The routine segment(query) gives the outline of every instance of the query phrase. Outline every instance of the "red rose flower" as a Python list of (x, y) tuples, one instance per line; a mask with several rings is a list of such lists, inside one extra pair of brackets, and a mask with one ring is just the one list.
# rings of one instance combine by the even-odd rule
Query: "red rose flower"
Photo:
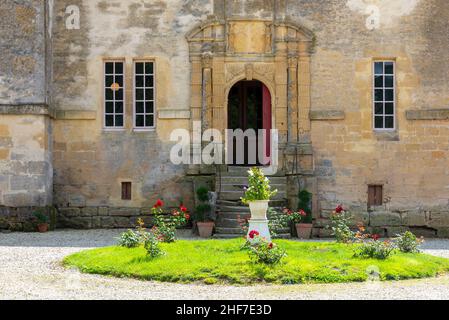
[(373, 240), (377, 241), (380, 237), (381, 236), (377, 234), (373, 234), (372, 237)]
[(250, 231), (249, 236), (250, 239), (254, 239), (256, 237), (254, 236), (259, 236), (259, 232), (255, 230), (251, 230), (253, 231)]
[(181, 211), (185, 213), (186, 211), (187, 213), (187, 208), (185, 206), (181, 205), (180, 208)]
[(343, 207), (341, 206), (343, 205), (338, 205), (336, 209), (335, 210), (336, 213), (340, 213), (344, 211)]
[(162, 200), (160, 199), (159, 198), (154, 206), (154, 208), (158, 208), (163, 207), (164, 204)]
[(190, 218), (190, 215), (189, 214), (185, 214), (186, 221), (187, 220), (191, 219)]
[(301, 216), (306, 216), (307, 215), (305, 211), (304, 210), (300, 210), (299, 213)]
[(271, 249), (275, 246), (274, 245), (272, 242), (268, 244), (268, 248)]

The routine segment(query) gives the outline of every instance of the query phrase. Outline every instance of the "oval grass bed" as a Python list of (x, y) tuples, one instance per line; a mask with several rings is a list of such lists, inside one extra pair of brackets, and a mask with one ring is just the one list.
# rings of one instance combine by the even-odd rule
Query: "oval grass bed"
[(449, 272), (449, 260), (424, 254), (408, 254), (398, 253), (385, 260), (366, 259), (353, 257), (353, 245), (347, 245), (334, 243), (300, 242), (284, 240), (276, 240), (277, 244), (286, 250), (288, 256), (279, 265), (267, 266), (251, 262), (247, 252), (240, 249), (244, 242), (242, 239), (229, 240), (180, 241), (170, 244), (161, 244), (161, 248), (166, 252), (164, 256), (154, 259), (148, 257), (143, 247), (131, 249), (119, 247), (110, 247), (84, 251), (69, 256), (64, 259), (64, 265), (78, 267), (82, 272), (120, 277), (127, 277), (166, 282), (203, 282), (208, 284), (221, 283), (236, 284), (273, 283), (284, 284), (307, 283), (330, 283), (364, 281), (368, 279), (370, 270), (379, 270), (381, 280), (395, 280), (430, 277)]

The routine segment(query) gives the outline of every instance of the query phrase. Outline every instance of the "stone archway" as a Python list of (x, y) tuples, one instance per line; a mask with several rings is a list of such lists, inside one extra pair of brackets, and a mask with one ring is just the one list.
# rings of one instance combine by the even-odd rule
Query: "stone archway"
[[(203, 130), (213, 128), (224, 132), (228, 127), (227, 101), (229, 91), (235, 83), (241, 80), (260, 80), (268, 87), (272, 98), (273, 128), (279, 130), (279, 144), (283, 151), (279, 151), (286, 157), (285, 161), (297, 154), (289, 154), (293, 150), (298, 150), (297, 145), (310, 144), (310, 56), (313, 49), (314, 35), (305, 28), (288, 22), (280, 21), (243, 19), (231, 19), (223, 20), (211, 19), (197, 26), (187, 36), (192, 67), (191, 84), (191, 121), (201, 121)], [(311, 154), (301, 156), (311, 157)]]

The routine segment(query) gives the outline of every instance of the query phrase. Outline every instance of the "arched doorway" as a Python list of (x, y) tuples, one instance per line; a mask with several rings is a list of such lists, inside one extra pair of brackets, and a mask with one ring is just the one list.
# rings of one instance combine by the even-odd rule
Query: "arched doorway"
[[(228, 129), (233, 130), (234, 136), (228, 139), (232, 142), (232, 150), (228, 150), (228, 164), (238, 166), (261, 166), (270, 165), (271, 147), (272, 112), (271, 95), (269, 89), (261, 82), (256, 80), (250, 81), (243, 80), (236, 83), (229, 92), (228, 99)], [(240, 142), (244, 146), (242, 155), (242, 148), (239, 148), (239, 140), (237, 136), (239, 129), (244, 132), (243, 138)]]

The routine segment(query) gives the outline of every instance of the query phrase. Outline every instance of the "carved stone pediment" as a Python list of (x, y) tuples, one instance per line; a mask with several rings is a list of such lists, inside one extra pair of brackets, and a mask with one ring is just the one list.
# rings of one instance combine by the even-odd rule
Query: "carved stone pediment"
[(191, 56), (198, 56), (205, 52), (209, 51), (216, 55), (272, 55), (285, 48), (285, 43), (288, 43), (289, 52), (295, 54), (308, 54), (312, 49), (314, 38), (312, 32), (305, 28), (294, 24), (285, 22), (275, 23), (273, 21), (259, 20), (229, 20), (225, 21), (221, 20), (211, 19), (197, 26), (190, 32), (186, 36), (189, 46)]

